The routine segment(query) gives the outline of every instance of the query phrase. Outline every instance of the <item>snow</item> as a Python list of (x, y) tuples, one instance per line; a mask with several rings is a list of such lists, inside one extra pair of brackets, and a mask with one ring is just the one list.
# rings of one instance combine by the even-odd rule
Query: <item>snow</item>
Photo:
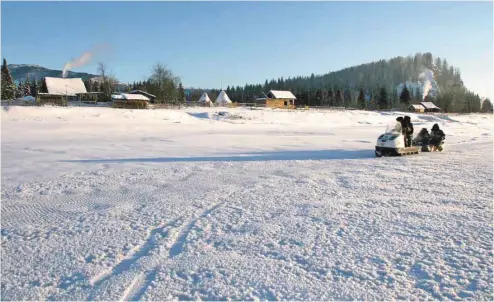
[(1, 296), (3, 300), (316, 300), (414, 300), (449, 299), (493, 300), (493, 230), (492, 115), (433, 115), (409, 113), (416, 130), (438, 123), (447, 135), (445, 152), (393, 158), (375, 158), (373, 152), (376, 139), (399, 114), (391, 112), (250, 110), (241, 108), (189, 108), (178, 110), (130, 110), (82, 107), (11, 107), (2, 112)]

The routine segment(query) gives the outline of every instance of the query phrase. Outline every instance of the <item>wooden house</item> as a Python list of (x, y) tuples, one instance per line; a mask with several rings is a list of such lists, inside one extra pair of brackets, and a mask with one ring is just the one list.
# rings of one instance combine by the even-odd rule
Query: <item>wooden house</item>
[(295, 102), (296, 98), (291, 91), (280, 91), (272, 90), (268, 92), (266, 99), (266, 107), (271, 108), (285, 108), (294, 109), (295, 107)]
[(425, 112), (425, 108), (422, 105), (418, 104), (413, 104), (408, 107), (408, 111), (413, 112), (419, 113), (423, 113)]

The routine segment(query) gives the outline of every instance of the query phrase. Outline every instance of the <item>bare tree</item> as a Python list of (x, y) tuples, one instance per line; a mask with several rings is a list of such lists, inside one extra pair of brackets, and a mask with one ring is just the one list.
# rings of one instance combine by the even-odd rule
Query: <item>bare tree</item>
[(171, 99), (175, 97), (177, 93), (177, 89), (180, 79), (173, 74), (171, 70), (167, 68), (165, 64), (159, 62), (154, 65), (152, 70), (152, 74), (149, 80), (155, 91), (156, 96), (158, 101), (163, 101), (166, 99)]
[(98, 72), (101, 78), (103, 89), (103, 91), (104, 95), (110, 97), (113, 89), (118, 82), (114, 73), (110, 72), (107, 67), (103, 62), (99, 62), (98, 65)]

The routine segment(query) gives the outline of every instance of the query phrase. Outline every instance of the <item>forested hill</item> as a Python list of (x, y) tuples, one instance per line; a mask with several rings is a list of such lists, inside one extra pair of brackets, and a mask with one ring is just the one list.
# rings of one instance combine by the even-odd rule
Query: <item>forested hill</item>
[[(382, 108), (396, 108), (405, 106), (400, 101), (400, 95), (405, 83), (410, 93), (410, 104), (417, 103), (426, 98), (447, 111), (480, 111), (481, 101), (480, 97), (467, 89), (463, 84), (459, 69), (449, 64), (446, 59), (435, 57), (430, 53), (418, 53), (413, 56), (394, 58), (351, 67), (321, 75), (300, 76), (293, 78), (266, 80), (264, 84), (247, 85), (243, 87), (227, 87), (226, 91), (232, 100), (239, 102), (250, 102), (263, 92), (271, 90), (291, 90), (297, 97), (297, 104), (345, 106), (364, 107), (369, 109)], [(211, 97), (215, 97), (220, 90), (210, 89)], [(358, 102), (359, 96), (366, 101)]]
[[(38, 65), (30, 64), (9, 64), (8, 67), (11, 74), (12, 78), (15, 82), (26, 81), (26, 79), (39, 81), (46, 77), (62, 77), (62, 70), (55, 70), (46, 68)], [(78, 72), (68, 71), (67, 78), (80, 78), (85, 79), (97, 77), (97, 75), (87, 73), (83, 72)]]

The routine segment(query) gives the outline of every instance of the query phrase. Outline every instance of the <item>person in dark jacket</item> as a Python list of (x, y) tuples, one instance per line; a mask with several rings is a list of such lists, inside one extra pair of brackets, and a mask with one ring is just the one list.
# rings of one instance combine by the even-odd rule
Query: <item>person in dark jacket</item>
[(404, 118), (400, 116), (401, 117), (396, 118), (396, 121), (400, 123), (402, 129), (402, 133), (403, 133), (405, 124), (404, 123)]
[(423, 146), (429, 144), (430, 136), (429, 132), (428, 132), (427, 128), (422, 128), (420, 132), (418, 134), (415, 139), (415, 141)]
[(405, 116), (404, 119), (404, 125), (403, 130), (405, 138), (405, 147), (410, 147), (412, 143), (412, 137), (414, 130), (412, 122), (411, 124), (411, 119), (409, 116)]
[(445, 136), (444, 132), (440, 129), (437, 123), (435, 124), (434, 124), (431, 130), (431, 138), (430, 143), (432, 147), (432, 151), (434, 151), (440, 149), (440, 146), (443, 141), (444, 141), (445, 137)]

